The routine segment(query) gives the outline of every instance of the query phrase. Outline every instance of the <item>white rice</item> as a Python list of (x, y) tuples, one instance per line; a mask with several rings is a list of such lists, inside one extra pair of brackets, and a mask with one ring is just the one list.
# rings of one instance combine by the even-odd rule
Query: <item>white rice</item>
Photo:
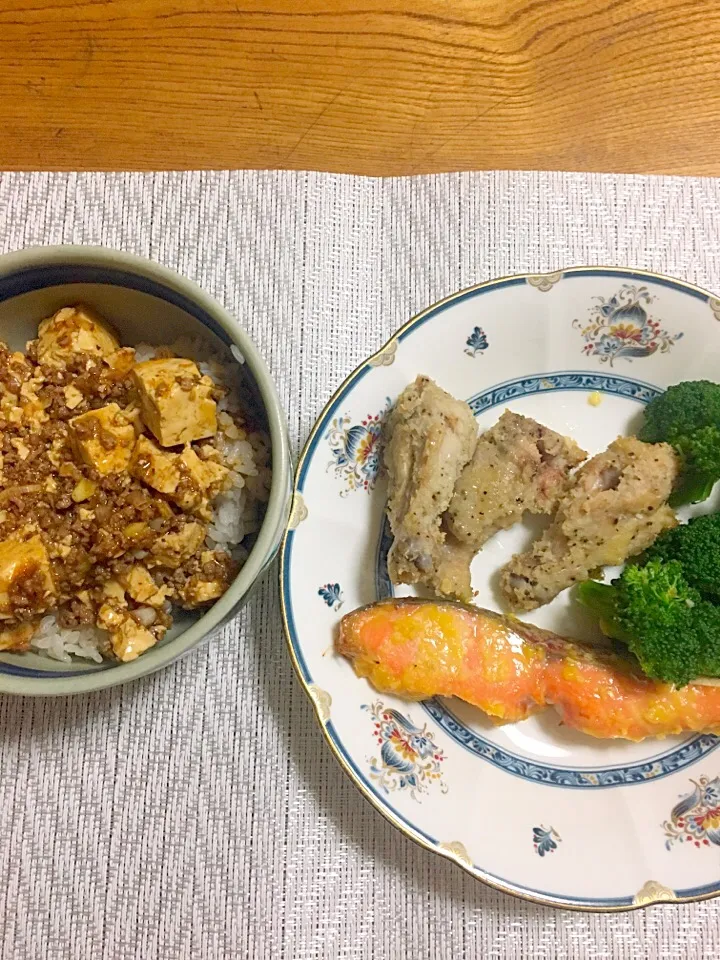
[[(245, 537), (260, 529), (260, 504), (268, 499), (271, 477), (267, 436), (253, 432), (242, 438), (230, 413), (242, 414), (248, 403), (243, 393), (237, 364), (244, 364), (245, 359), (235, 344), (224, 355), (203, 340), (183, 337), (161, 348), (142, 342), (135, 347), (137, 363), (154, 358), (156, 351), (195, 360), (201, 372), (229, 391), (218, 403), (218, 434), (215, 441), (224, 463), (230, 470), (224, 489), (212, 503), (213, 516), (208, 528), (206, 542), (209, 548), (227, 551), (241, 564), (247, 557), (249, 551), (241, 544)], [(72, 656), (102, 662), (101, 649), (107, 648), (108, 636), (106, 631), (93, 627), (76, 630), (59, 627), (54, 614), (43, 617), (30, 645), (32, 650), (60, 661), (72, 661)]]
[(102, 663), (103, 658), (99, 648), (107, 637), (107, 633), (99, 628), (92, 627), (75, 630), (59, 627), (54, 614), (42, 617), (37, 631), (34, 635), (31, 642), (31, 649), (59, 661), (70, 662), (73, 655)]

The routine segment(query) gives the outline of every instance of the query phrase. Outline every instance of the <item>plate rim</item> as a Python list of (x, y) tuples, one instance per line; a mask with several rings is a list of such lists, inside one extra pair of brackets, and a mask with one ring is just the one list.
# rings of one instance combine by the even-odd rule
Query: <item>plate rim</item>
[(420, 846), (459, 866), (473, 878), (501, 892), (535, 904), (589, 913), (618, 913), (631, 911), (661, 903), (688, 903), (704, 901), (720, 895), (720, 881), (709, 890), (703, 887), (688, 895), (680, 895), (650, 878), (633, 897), (609, 898), (594, 901), (587, 897), (581, 903), (553, 893), (523, 888), (506, 879), (488, 873), (476, 865), (454, 844), (441, 844), (401, 818), (392, 806), (384, 802), (358, 773), (334, 731), (329, 712), (328, 694), (316, 687), (308, 677), (299, 657), (290, 623), (288, 599), (286, 595), (290, 538), (303, 515), (304, 505), (300, 488), (304, 479), (307, 463), (317, 444), (318, 437), (328, 416), (353, 383), (371, 367), (381, 365), (385, 353), (393, 353), (402, 338), (436, 312), (483, 289), (527, 283), (546, 293), (567, 275), (600, 275), (647, 279), (720, 305), (720, 301), (713, 293), (698, 285), (666, 274), (629, 266), (577, 265), (550, 271), (517, 273), (489, 279), (460, 289), (432, 303), (408, 319), (376, 350), (363, 360), (344, 378), (317, 415), (298, 458), (293, 478), (291, 514), (281, 542), (279, 561), (279, 591), (283, 631), (291, 662), (298, 681), (313, 707), (313, 713), (328, 747), (345, 774), (367, 802), (404, 836)]

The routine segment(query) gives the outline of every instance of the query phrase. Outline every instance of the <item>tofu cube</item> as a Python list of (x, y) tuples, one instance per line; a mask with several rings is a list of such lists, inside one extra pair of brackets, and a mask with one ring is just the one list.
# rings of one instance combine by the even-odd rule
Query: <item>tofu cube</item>
[(62, 308), (51, 317), (44, 320), (39, 324), (37, 350), (39, 361), (53, 367), (64, 367), (70, 358), (77, 353), (86, 353), (101, 358), (108, 358), (119, 349), (119, 343), (106, 322), (85, 305)]
[(227, 585), (219, 580), (204, 580), (193, 577), (180, 589), (180, 596), (184, 606), (192, 608), (217, 599), (224, 594)]
[(26, 651), (29, 647), (30, 641), (36, 630), (36, 625), (24, 622), (10, 628), (0, 630), (0, 651), (15, 652), (21, 652)]
[(131, 567), (129, 571), (121, 575), (121, 580), (128, 595), (139, 604), (145, 604), (155, 607), (162, 607), (168, 592), (166, 587), (158, 587), (147, 568), (138, 564)]
[(142, 420), (162, 446), (170, 447), (213, 436), (217, 429), (217, 418), (216, 405), (211, 395), (213, 385), (211, 379), (202, 375), (193, 361), (180, 358), (147, 360), (133, 367), (133, 377), (139, 398)]
[(201, 460), (189, 445), (178, 455), (162, 449), (147, 437), (141, 436), (136, 443), (131, 470), (134, 476), (173, 501), (186, 511), (196, 511), (207, 519), (209, 515), (207, 509), (208, 501), (220, 488), (230, 470), (220, 464)]
[(184, 562), (191, 557), (204, 541), (206, 533), (206, 528), (203, 524), (196, 522), (188, 522), (178, 531), (165, 534), (157, 539), (150, 547), (150, 555), (146, 561), (149, 566), (156, 565), (178, 568)]
[(123, 471), (128, 468), (135, 444), (135, 429), (116, 403), (112, 403), (98, 409), (89, 411), (70, 420), (71, 436), (76, 455), (85, 463), (93, 467), (102, 475)]
[(177, 463), (178, 459), (177, 455), (165, 451), (146, 436), (142, 435), (137, 439), (133, 453), (131, 469), (132, 475), (155, 490), (170, 497), (176, 492), (180, 478), (180, 473)]
[(27, 583), (27, 592), (31, 601), (30, 608), (35, 612), (41, 612), (47, 609), (55, 595), (55, 590), (51, 572), (49, 557), (45, 545), (38, 535), (24, 541), (7, 540), (0, 543), (0, 617), (9, 617), (13, 615), (14, 607), (10, 591), (22, 589), (23, 582)]
[(110, 601), (101, 605), (97, 615), (97, 625), (102, 628), (110, 632), (116, 631), (121, 628), (128, 616), (126, 610)]
[(64, 387), (64, 393), (66, 406), (71, 410), (75, 409), (84, 399), (83, 395), (74, 385), (68, 385)]
[(157, 642), (157, 638), (150, 631), (140, 624), (133, 617), (127, 616), (118, 628), (112, 631), (110, 635), (110, 641), (113, 652), (117, 658), (123, 662), (128, 662), (134, 660)]
[(125, 591), (122, 583), (115, 579), (110, 579), (104, 583), (102, 589), (103, 595), (121, 607), (126, 607)]
[(184, 474), (193, 481), (204, 497), (211, 498), (218, 493), (230, 471), (224, 465), (208, 460), (201, 460), (191, 446), (186, 446), (179, 458), (182, 465), (181, 469)]

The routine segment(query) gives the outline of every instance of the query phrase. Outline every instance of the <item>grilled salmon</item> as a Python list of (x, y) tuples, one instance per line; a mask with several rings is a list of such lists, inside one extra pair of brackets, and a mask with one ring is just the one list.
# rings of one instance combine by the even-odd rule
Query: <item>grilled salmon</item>
[(554, 708), (566, 725), (598, 738), (621, 738), (636, 741), (688, 732), (718, 732), (720, 728), (720, 687), (698, 681), (680, 689), (647, 678), (631, 660), (613, 652), (573, 641), (509, 617), (455, 602), (412, 599), (383, 600), (344, 616), (336, 642), (336, 650), (351, 661), (357, 675), (368, 679), (379, 691), (417, 700), (436, 696), (457, 697), (475, 706), (499, 722), (520, 721), (548, 707)]

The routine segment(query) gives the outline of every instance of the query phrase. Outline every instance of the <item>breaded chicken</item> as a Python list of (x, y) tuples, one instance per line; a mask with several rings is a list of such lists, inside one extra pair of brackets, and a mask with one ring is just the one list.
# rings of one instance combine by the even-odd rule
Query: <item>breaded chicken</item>
[(606, 451), (592, 458), (576, 472), (572, 488), (560, 503), (552, 524), (524, 553), (516, 555), (503, 569), (501, 576), (501, 590), (510, 607), (517, 611), (528, 611), (548, 602), (564, 589), (589, 577), (592, 571), (606, 565), (617, 565), (647, 548), (662, 531), (675, 526), (678, 520), (667, 502), (679, 470), (679, 463), (673, 448), (666, 444), (648, 444), (631, 437), (614, 440)]
[(468, 602), (472, 599), (471, 574), (470, 565), (474, 556), (474, 550), (466, 545), (461, 543), (450, 533), (445, 530), (445, 540), (436, 552), (433, 582), (428, 585), (433, 587), (436, 594), (441, 597), (452, 598)]
[(570, 471), (588, 456), (574, 441), (528, 418), (506, 410), (495, 425), (479, 438), (472, 460), (462, 471), (448, 510), (447, 525), (458, 541), (477, 551), (498, 530), (508, 528), (520, 520), (525, 511), (536, 514), (551, 514), (571, 484)]
[(455, 551), (453, 542), (447, 542), (445, 533), (441, 528), (441, 517), (447, 508), (460, 472), (473, 455), (477, 434), (476, 421), (468, 405), (452, 397), (426, 377), (421, 376), (403, 391), (386, 421), (384, 458), (389, 478), (388, 514), (394, 538), (388, 559), (389, 576), (394, 583), (423, 583), (437, 592), (469, 599), (469, 563), (472, 555), (467, 551)]

